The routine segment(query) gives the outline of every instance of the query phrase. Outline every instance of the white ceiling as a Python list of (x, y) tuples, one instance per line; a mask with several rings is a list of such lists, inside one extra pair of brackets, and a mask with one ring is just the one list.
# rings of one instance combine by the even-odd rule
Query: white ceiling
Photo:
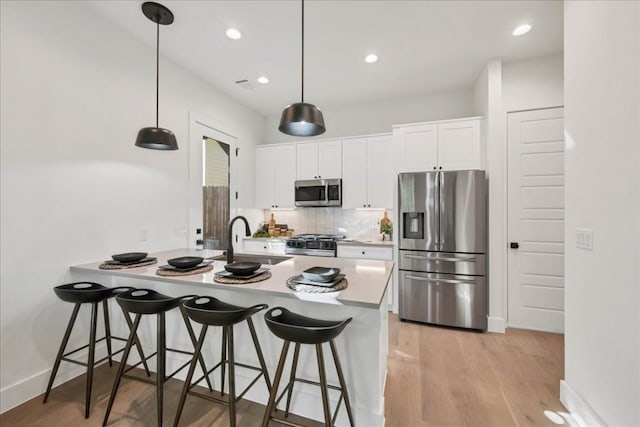
[[(354, 104), (400, 97), (421, 95), (454, 88), (471, 87), (487, 60), (497, 56), (509, 61), (555, 53), (563, 49), (563, 1), (354, 1), (306, 0), (305, 8), (305, 100), (318, 106)], [(265, 116), (278, 115), (286, 104), (300, 101), (300, 2), (296, 1), (160, 1), (175, 14), (175, 23), (160, 28), (160, 53), (180, 64), (222, 91)], [(155, 48), (155, 26), (140, 12), (141, 1), (101, 1), (86, 3), (94, 10), (117, 23), (150, 46)], [(521, 23), (533, 24), (532, 32), (520, 37), (513, 37), (510, 32)], [(224, 33), (231, 26), (242, 31), (242, 38), (236, 42), (227, 38)], [(249, 79), (254, 88), (248, 91), (233, 82), (245, 78)], [(373, 52), (381, 58), (374, 64), (366, 64), (363, 57)], [(261, 74), (271, 79), (269, 85), (260, 85), (255, 80)]]

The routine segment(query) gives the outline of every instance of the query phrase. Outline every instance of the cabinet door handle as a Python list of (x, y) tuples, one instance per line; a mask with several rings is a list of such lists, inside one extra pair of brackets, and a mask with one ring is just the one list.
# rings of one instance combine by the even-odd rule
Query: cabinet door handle
[(437, 169), (435, 165), (433, 168), (433, 170), (436, 170)]
[(442, 166), (440, 166), (439, 169), (442, 170)]
[(365, 255), (365, 251), (362, 251), (362, 255)]

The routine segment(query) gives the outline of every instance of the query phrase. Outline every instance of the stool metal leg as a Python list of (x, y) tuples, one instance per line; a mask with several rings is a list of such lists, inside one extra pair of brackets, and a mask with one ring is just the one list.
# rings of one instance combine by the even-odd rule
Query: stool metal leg
[(157, 313), (157, 377), (156, 386), (157, 408), (157, 422), (159, 427), (162, 426), (163, 414), (163, 394), (165, 378), (166, 360), (165, 323), (165, 312)]
[[(185, 309), (181, 304), (179, 307), (188, 333), (193, 346), (195, 348), (197, 341), (195, 334), (192, 327)], [(200, 354), (198, 357), (200, 365), (202, 370), (205, 375), (205, 379), (208, 385), (209, 391), (213, 391), (213, 389), (209, 376), (205, 374), (208, 372), (204, 360), (203, 356)]]
[(281, 379), (289, 347), (290, 341), (284, 341), (283, 347), (273, 382), (266, 410), (263, 419), (261, 426), (264, 427), (268, 427), (275, 404), (279, 383)]
[(258, 357), (259, 361), (266, 383), (269, 393), (271, 390), (271, 385), (268, 372), (264, 358), (257, 336), (253, 322), (251, 318), (248, 318), (247, 321), (252, 338)]
[(228, 343), (227, 335), (227, 331), (226, 327), (222, 327), (222, 339), (221, 362), (221, 391), (219, 395), (224, 396), (225, 379), (227, 355), (227, 341)]
[(204, 342), (208, 326), (203, 324), (196, 346), (193, 358), (183, 387), (178, 405), (174, 422), (174, 427), (177, 427), (179, 422), (184, 405), (185, 404), (187, 395), (191, 387), (191, 383), (195, 370), (196, 366), (198, 363), (198, 359), (197, 355), (201, 354), (201, 350)]
[(112, 345), (110, 325), (110, 321), (107, 300), (103, 300), (103, 312), (105, 331), (105, 338), (107, 349), (108, 357), (108, 361), (109, 367), (113, 367), (112, 358)]
[(85, 397), (85, 418), (89, 418), (93, 374), (95, 357), (95, 349), (98, 308), (98, 302), (96, 302), (91, 304), (91, 322), (90, 331), (89, 348), (87, 364), (86, 392)]
[(235, 380), (235, 370), (234, 347), (234, 339), (233, 326), (232, 325), (224, 328), (228, 329), (228, 343), (229, 365), (229, 411), (230, 427), (236, 427), (236, 403)]
[(52, 371), (45, 394), (43, 401), (43, 403), (46, 403), (51, 390), (53, 384), (62, 359), (63, 354), (66, 347), (72, 330), (78, 314), (81, 304), (77, 303), (75, 305), (66, 330), (61, 343)]
[(346, 383), (338, 355), (334, 340), (330, 340), (330, 345), (337, 373), (342, 391), (343, 396), (350, 424), (351, 427), (355, 426), (349, 397), (347, 388)]
[(326, 375), (324, 363), (323, 353), (321, 344), (315, 344), (316, 349), (317, 359), (320, 381), (322, 400), (324, 413), (325, 423), (325, 427), (331, 427), (331, 413), (329, 405), (328, 396), (328, 391)]
[(295, 346), (292, 364), (290, 376), (290, 380), (288, 386), (288, 392), (286, 405), (285, 412), (285, 417), (288, 417), (293, 387), (295, 380), (297, 366), (300, 348), (300, 343), (296, 343)]
[(122, 357), (114, 382), (103, 422), (103, 426), (107, 426), (108, 419), (122, 378), (126, 365), (127, 360), (133, 343), (136, 339), (136, 334), (142, 315), (137, 313), (131, 329)]
[[(137, 335), (134, 338), (134, 343), (138, 352), (146, 373), (147, 377), (150, 377), (151, 375), (143, 350)], [(131, 330), (133, 324), (129, 315), (121, 306), (121, 308), (127, 324), (130, 330)]]

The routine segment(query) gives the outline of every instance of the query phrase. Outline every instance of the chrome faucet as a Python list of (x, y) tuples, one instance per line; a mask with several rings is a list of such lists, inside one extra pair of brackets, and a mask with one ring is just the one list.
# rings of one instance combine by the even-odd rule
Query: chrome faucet
[(237, 216), (230, 220), (228, 228), (228, 232), (229, 240), (227, 251), (227, 264), (233, 263), (234, 254), (233, 247), (232, 231), (234, 222), (240, 218), (245, 224), (245, 230), (246, 236), (251, 236), (251, 232), (249, 224), (247, 220), (244, 216)]

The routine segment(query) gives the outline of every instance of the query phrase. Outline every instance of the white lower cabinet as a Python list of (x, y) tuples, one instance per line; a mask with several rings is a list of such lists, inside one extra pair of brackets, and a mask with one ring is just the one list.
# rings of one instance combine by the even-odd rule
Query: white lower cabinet
[[(337, 257), (342, 258), (355, 258), (381, 260), (393, 260), (393, 247), (384, 247), (368, 245), (342, 245), (338, 244), (337, 251)], [(389, 310), (392, 310), (393, 304), (393, 295), (394, 291), (393, 280), (393, 274), (390, 279), (388, 290), (388, 304)]]
[(261, 253), (284, 254), (285, 252), (285, 240), (255, 240), (243, 239), (243, 252), (252, 253)]

